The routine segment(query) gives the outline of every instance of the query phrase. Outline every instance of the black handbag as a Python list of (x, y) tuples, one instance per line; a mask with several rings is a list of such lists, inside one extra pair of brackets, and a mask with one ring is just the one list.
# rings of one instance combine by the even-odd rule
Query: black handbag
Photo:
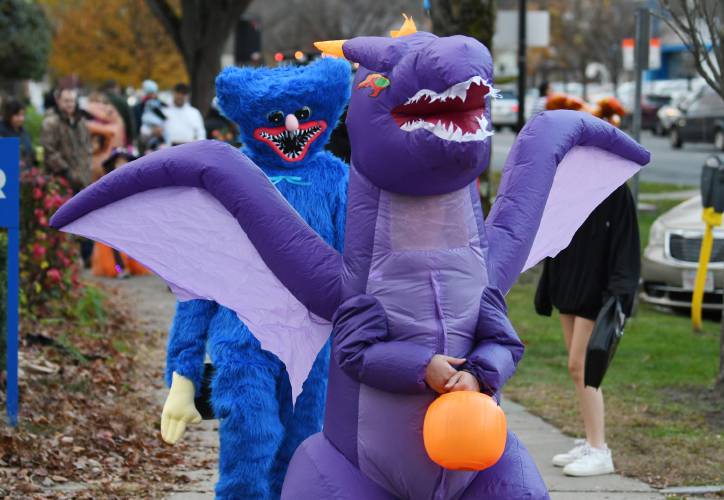
[(195, 398), (195, 405), (197, 410), (201, 415), (203, 420), (212, 420), (216, 418), (211, 404), (211, 384), (215, 371), (213, 364), (207, 362), (204, 366), (204, 372), (202, 378), (199, 394)]
[(616, 351), (619, 342), (624, 332), (625, 318), (619, 298), (611, 296), (607, 301), (598, 314), (586, 351), (584, 385), (599, 388)]

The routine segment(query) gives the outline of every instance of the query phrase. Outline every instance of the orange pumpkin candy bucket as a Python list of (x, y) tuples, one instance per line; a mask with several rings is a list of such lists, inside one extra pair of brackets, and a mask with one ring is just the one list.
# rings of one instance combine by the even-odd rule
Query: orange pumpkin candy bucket
[(507, 431), (506, 418), (503, 411), (491, 397), (478, 392), (468, 391), (458, 391), (444, 394), (439, 397), (429, 406), (424, 420), (423, 435), (425, 448), (431, 460), (446, 469), (459, 470), (483, 470), (497, 463), (505, 449)]

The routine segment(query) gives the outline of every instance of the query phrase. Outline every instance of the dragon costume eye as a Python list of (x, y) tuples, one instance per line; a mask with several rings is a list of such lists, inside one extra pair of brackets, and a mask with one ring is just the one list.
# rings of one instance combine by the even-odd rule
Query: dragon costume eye
[(309, 118), (311, 114), (311, 109), (307, 106), (305, 106), (300, 109), (299, 109), (294, 113), (298, 120), (305, 120)]
[(372, 92), (368, 95), (371, 97), (377, 97), (381, 91), (389, 87), (391, 83), (388, 77), (378, 73), (372, 73), (367, 76), (358, 86), (358, 88), (371, 88)]
[(270, 112), (267, 116), (267, 118), (269, 122), (275, 125), (281, 125), (284, 123), (285, 117), (283, 112), (279, 110), (278, 110)]

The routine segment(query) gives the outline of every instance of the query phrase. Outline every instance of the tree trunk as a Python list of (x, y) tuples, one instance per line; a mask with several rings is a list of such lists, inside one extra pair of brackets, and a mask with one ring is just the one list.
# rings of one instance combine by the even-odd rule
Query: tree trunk
[(212, 47), (207, 47), (200, 52), (200, 56), (196, 60), (193, 67), (187, 67), (190, 76), (191, 100), (191, 104), (198, 109), (205, 117), (215, 94), (215, 79), (221, 69), (221, 56), (223, 49), (223, 45), (216, 50)]
[(191, 81), (191, 103), (205, 115), (209, 108), (215, 92), (215, 78), (221, 67), (221, 54), (228, 38), (236, 27), (241, 16), (252, 0), (182, 0), (180, 17), (175, 8), (166, 0), (146, 0), (147, 5), (172, 38), (183, 58)]
[[(430, 13), (434, 32), (437, 36), (467, 35), (477, 39), (487, 47), (492, 54), (493, 35), (495, 30), (496, 6), (495, 0), (432, 0)], [(491, 144), (489, 162), (489, 167), (480, 175), (482, 202), (484, 213), (488, 213), (492, 203), (492, 189), (490, 172), (492, 168), (492, 146)]]

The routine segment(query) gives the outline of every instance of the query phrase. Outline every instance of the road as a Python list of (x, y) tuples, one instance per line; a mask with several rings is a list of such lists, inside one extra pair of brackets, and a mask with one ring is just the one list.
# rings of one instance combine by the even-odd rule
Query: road
[[(642, 135), (643, 144), (652, 154), (652, 163), (644, 169), (641, 175), (643, 181), (669, 184), (681, 186), (699, 186), (701, 169), (705, 159), (717, 152), (712, 144), (685, 144), (681, 150), (675, 150), (670, 147), (667, 137), (657, 137), (645, 131)], [(515, 138), (515, 134), (510, 131), (506, 130), (496, 133), (493, 137), (493, 169), (497, 171), (502, 169), (505, 160)], [(724, 153), (720, 154), (724, 160)]]

